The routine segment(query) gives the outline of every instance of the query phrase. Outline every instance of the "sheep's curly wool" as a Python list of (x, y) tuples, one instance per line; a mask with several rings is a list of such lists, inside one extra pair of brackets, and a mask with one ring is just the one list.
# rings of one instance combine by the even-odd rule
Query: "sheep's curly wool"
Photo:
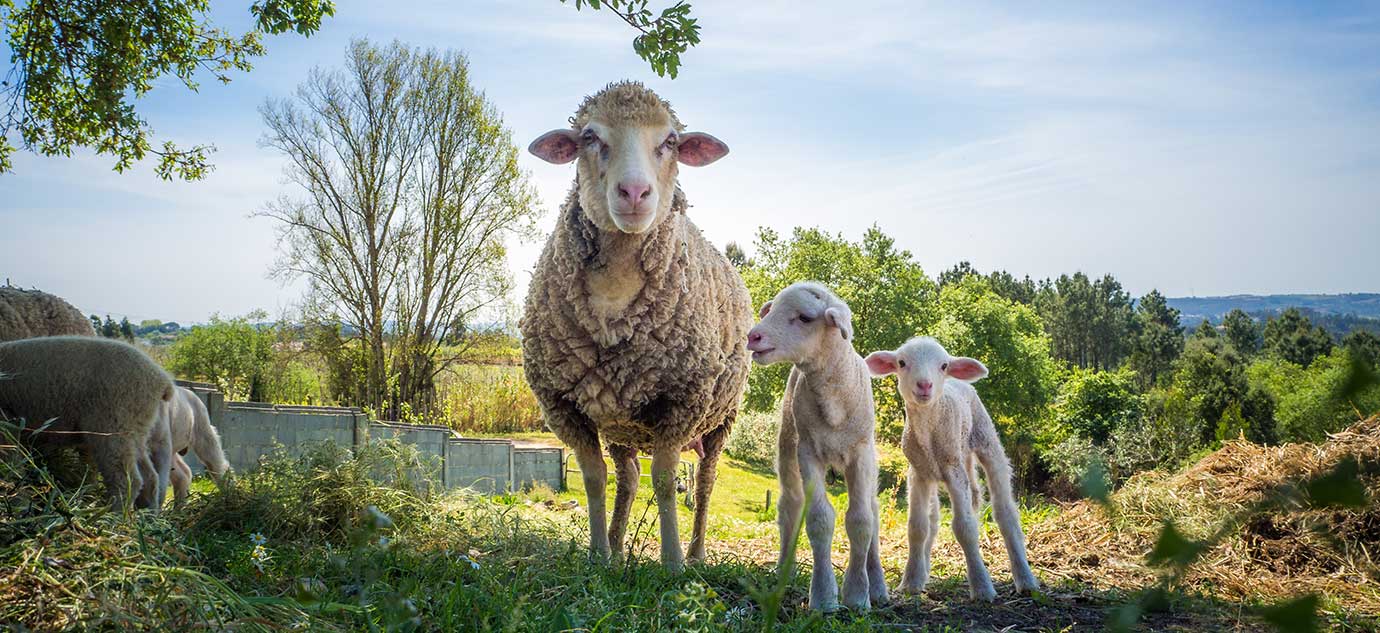
[(122, 499), (127, 477), (136, 491), (147, 478), (138, 474), (139, 462), (148, 460), (146, 442), (164, 403), (172, 399), (176, 391), (171, 377), (141, 350), (122, 342), (94, 337), (62, 336), (36, 338), (0, 343), (0, 412), (9, 419), (23, 420), (29, 429), (39, 429), (36, 433), (24, 432), (24, 440), (42, 446), (81, 445), (100, 470), (112, 499)]
[(0, 286), (0, 341), (8, 341), (34, 337), (66, 335), (95, 336), (91, 322), (69, 303), (59, 297), (36, 290), (29, 290), (8, 286)]
[(629, 80), (609, 84), (598, 93), (586, 97), (570, 121), (575, 129), (583, 128), (590, 120), (597, 119), (608, 121), (623, 121), (638, 124), (656, 124), (669, 118), (672, 125), (677, 131), (684, 131), (684, 125), (680, 122), (671, 105), (639, 82)]
[[(686, 197), (677, 189), (670, 214), (644, 236), (613, 236), (601, 233), (581, 211), (577, 195), (572, 192), (539, 261), (522, 321), (524, 368), (530, 384), (548, 409), (547, 424), (568, 444), (606, 442), (650, 451), (656, 444), (681, 445), (733, 421), (750, 366), (744, 342), (752, 321), (749, 295), (733, 267), (685, 216)], [(596, 316), (589, 303), (585, 282), (586, 271), (603, 266), (600, 246), (619, 239), (644, 239), (639, 257), (647, 283), (622, 315), (610, 321)]]

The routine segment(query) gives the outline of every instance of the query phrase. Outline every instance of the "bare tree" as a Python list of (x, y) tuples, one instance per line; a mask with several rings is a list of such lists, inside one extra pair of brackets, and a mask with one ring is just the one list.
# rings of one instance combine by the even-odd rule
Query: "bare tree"
[(436, 360), (448, 330), (504, 296), (508, 289), (504, 240), (510, 233), (529, 234), (539, 211), (532, 187), (517, 166), (517, 150), (497, 111), (469, 84), (467, 60), (459, 54), (410, 49), (396, 42), (385, 48), (361, 39), (351, 43), (343, 70), (314, 70), (292, 100), (271, 100), (260, 109), (269, 130), (263, 143), (288, 157), (286, 175), (301, 195), (284, 195), (260, 214), (278, 221), (280, 256), (271, 273), (285, 279), (305, 278), (309, 281), (308, 300), (321, 318), (336, 320), (357, 329), (366, 354), (364, 405), (393, 416), (403, 401), (417, 411), (431, 408), (434, 377), (446, 364)]

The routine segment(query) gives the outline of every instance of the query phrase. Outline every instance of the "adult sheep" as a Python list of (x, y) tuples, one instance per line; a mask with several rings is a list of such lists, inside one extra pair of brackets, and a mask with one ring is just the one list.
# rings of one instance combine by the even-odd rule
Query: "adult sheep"
[(0, 341), (9, 341), (35, 337), (67, 335), (95, 336), (91, 322), (69, 303), (59, 297), (36, 290), (26, 290), (10, 286), (0, 286)]
[[(703, 561), (708, 501), (716, 478), (716, 464), (737, 413), (750, 364), (743, 342), (752, 323), (750, 297), (735, 269), (686, 216), (687, 201), (677, 182), (678, 162), (694, 166), (710, 164), (728, 153), (727, 145), (704, 133), (686, 133), (670, 105), (640, 83), (621, 81), (584, 100), (567, 128), (547, 132), (532, 143), (528, 150), (551, 164), (577, 163), (577, 177), (535, 269), (521, 323), (525, 374), (540, 404), (548, 427), (575, 452), (587, 493), (592, 554), (601, 561), (621, 549), (639, 477), (638, 451), (649, 451), (660, 529), (662, 563), (675, 571), (684, 564), (677, 523), (674, 479), (681, 449), (699, 440), (704, 452), (697, 474), (690, 560)], [(604, 490), (608, 478), (600, 443), (606, 445), (616, 468), (617, 484), (611, 524), (606, 527)]]
[(37, 338), (0, 343), (0, 409), (10, 418), (26, 421), (21, 439), (42, 449), (79, 446), (100, 471), (111, 499), (117, 508), (129, 504), (131, 490), (140, 496), (141, 506), (156, 492), (148, 487), (165, 480), (172, 461), (168, 453), (166, 466), (155, 467), (147, 445), (163, 404), (174, 398), (175, 388), (171, 377), (144, 353), (127, 343), (91, 337), (66, 336)]

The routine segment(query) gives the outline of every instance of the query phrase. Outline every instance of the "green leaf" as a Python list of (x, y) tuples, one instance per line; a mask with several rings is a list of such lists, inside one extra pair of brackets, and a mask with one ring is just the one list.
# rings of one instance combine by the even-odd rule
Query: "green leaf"
[(1303, 489), (1313, 506), (1324, 507), (1332, 506), (1337, 507), (1364, 508), (1368, 502), (1365, 488), (1359, 476), (1359, 465), (1354, 457), (1347, 457), (1329, 472), (1306, 483)]
[(1172, 522), (1166, 521), (1154, 547), (1148, 556), (1148, 564), (1153, 565), (1173, 564), (1179, 566), (1185, 566), (1193, 562), (1206, 550), (1206, 546), (1202, 543), (1190, 540), (1182, 535), (1175, 527)]
[(1101, 504), (1105, 505), (1109, 503), (1111, 489), (1105, 467), (1100, 459), (1093, 459), (1083, 476), (1080, 487), (1084, 496)]
[(1309, 594), (1300, 598), (1264, 608), (1261, 614), (1263, 618), (1284, 633), (1310, 633), (1318, 631), (1318, 609), (1320, 601), (1317, 595)]

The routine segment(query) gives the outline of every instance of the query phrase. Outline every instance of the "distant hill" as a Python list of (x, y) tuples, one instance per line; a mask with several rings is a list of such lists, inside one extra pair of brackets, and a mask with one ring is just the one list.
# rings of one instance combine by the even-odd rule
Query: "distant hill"
[(1289, 307), (1306, 308), (1323, 314), (1350, 315), (1380, 319), (1380, 294), (1368, 293), (1346, 294), (1293, 294), (1271, 295), (1239, 295), (1208, 297), (1179, 297), (1166, 299), (1169, 305), (1179, 310), (1185, 322), (1197, 322), (1204, 318), (1219, 320), (1233, 309), (1239, 308), (1249, 313), (1266, 312), (1277, 312)]
[(1345, 294), (1243, 295), (1208, 297), (1186, 297), (1168, 298), (1166, 303), (1180, 311), (1182, 324), (1191, 327), (1205, 319), (1219, 324), (1226, 313), (1238, 308), (1259, 319), (1267, 318), (1287, 308), (1293, 307), (1301, 309), (1309, 318), (1339, 338), (1354, 329), (1365, 329), (1380, 333), (1380, 294), (1368, 293)]

